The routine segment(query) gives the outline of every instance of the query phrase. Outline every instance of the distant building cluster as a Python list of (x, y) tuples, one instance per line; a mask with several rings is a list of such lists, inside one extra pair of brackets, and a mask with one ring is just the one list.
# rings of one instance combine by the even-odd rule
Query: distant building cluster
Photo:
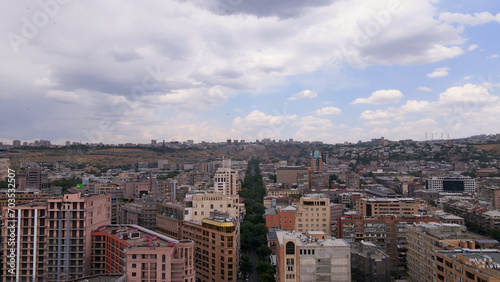
[[(0, 259), (1, 281), (131, 281), (242, 281), (242, 226), (261, 208), (264, 217), (256, 220), (267, 227), (266, 242), (269, 252), (265, 259), (273, 266), (275, 281), (499, 281), (500, 273), (500, 181), (497, 158), (483, 154), (459, 140), (403, 141), (396, 142), (380, 138), (365, 143), (328, 146), (320, 142), (277, 141), (269, 139), (250, 141), (228, 139), (224, 142), (164, 141), (151, 140), (150, 144), (121, 144), (108, 147), (147, 147), (154, 152), (163, 148), (169, 153), (150, 159), (137, 158), (121, 167), (85, 164), (78, 162), (30, 162), (13, 158), (27, 147), (57, 147), (44, 140), (26, 143), (16, 139), (11, 146), (0, 145), (12, 154), (0, 158), (0, 180), (5, 179), (7, 170), (15, 164), (17, 185), (14, 207), (6, 186), (0, 189), (1, 228), (0, 233), (0, 255), (6, 259), (10, 252), (8, 224), (16, 223), (16, 275), (9, 275), (9, 260)], [(245, 183), (255, 181), (246, 174), (260, 172), (265, 193), (261, 203), (247, 213), (246, 200), (240, 196)], [(217, 152), (217, 156), (208, 154), (182, 155), (178, 149), (190, 147)], [(267, 156), (269, 148), (282, 150), (253, 167), (249, 167), (249, 157)], [(68, 142), (64, 145), (96, 147), (105, 145)], [(246, 158), (237, 158), (239, 152), (249, 152)], [(473, 140), (490, 140), (487, 135)], [(296, 149), (302, 153), (286, 155)]]

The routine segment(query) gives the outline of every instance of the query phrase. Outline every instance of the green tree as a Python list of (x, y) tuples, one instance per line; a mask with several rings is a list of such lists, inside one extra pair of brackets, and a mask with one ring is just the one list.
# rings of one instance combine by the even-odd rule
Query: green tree
[(260, 245), (262, 246), (258, 247), (256, 252), (259, 258), (259, 260), (266, 260), (268, 258), (271, 253), (271, 249), (266, 245)]
[(272, 277), (275, 273), (274, 268), (269, 261), (265, 260), (262, 260), (258, 262), (257, 267), (257, 272), (259, 275), (259, 277), (264, 276), (262, 275), (267, 276), (264, 274), (270, 274)]
[(241, 261), (240, 264), (240, 272), (242, 273), (242, 277), (245, 279), (250, 275), (253, 273), (253, 265), (251, 261), (249, 256), (243, 256)]

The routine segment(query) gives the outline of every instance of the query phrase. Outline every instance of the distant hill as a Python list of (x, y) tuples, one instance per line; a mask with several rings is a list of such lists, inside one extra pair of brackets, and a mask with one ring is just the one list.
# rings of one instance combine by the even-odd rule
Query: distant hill
[(484, 145), (473, 145), (473, 147), (484, 151), (492, 155), (496, 156), (500, 156), (500, 144), (488, 144)]

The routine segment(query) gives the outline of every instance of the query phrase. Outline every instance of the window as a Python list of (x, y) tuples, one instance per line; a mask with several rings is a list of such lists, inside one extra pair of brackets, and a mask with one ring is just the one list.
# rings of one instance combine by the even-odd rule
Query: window
[(292, 242), (287, 242), (286, 245), (286, 254), (295, 254), (295, 244)]
[(466, 277), (473, 280), (475, 279), (475, 275), (474, 274), (467, 271), (465, 271), (466, 273)]
[(136, 268), (136, 264), (132, 264), (132, 268)]
[(132, 272), (132, 277), (136, 277), (136, 272)]

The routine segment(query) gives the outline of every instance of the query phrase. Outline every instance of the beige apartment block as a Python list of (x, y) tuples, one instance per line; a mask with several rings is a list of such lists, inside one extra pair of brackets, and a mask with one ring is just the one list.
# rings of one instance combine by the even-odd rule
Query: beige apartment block
[(328, 236), (330, 236), (330, 215), (330, 199), (326, 195), (322, 194), (311, 194), (301, 198), (299, 203), (297, 206), (297, 210), (295, 218), (295, 227), (296, 231), (304, 233), (308, 231), (323, 231)]
[[(407, 226), (408, 246), (407, 258), (408, 272), (411, 281), (416, 282), (421, 282), (436, 281), (437, 277), (437, 272), (435, 267), (436, 261), (437, 251), (460, 249), (474, 249), (494, 247), (498, 242), (487, 237), (483, 236), (467, 231), (465, 226), (456, 224), (434, 223), (422, 223), (414, 226)], [(463, 280), (467, 282), (472, 280)]]
[(186, 216), (186, 220), (200, 221), (205, 218), (209, 216), (211, 212), (217, 211), (226, 213), (235, 218), (239, 218), (240, 214), (239, 197), (238, 195), (228, 195), (218, 194), (204, 193), (202, 194), (187, 194), (185, 198), (184, 204), (186, 208), (187, 212)]
[(356, 210), (358, 214), (367, 217), (390, 214), (395, 215), (411, 215), (418, 214), (418, 205), (414, 198), (359, 198), (356, 202)]
[(240, 190), (239, 175), (238, 171), (230, 168), (218, 168), (214, 176), (214, 191), (221, 194), (226, 195), (238, 195), (238, 191)]

